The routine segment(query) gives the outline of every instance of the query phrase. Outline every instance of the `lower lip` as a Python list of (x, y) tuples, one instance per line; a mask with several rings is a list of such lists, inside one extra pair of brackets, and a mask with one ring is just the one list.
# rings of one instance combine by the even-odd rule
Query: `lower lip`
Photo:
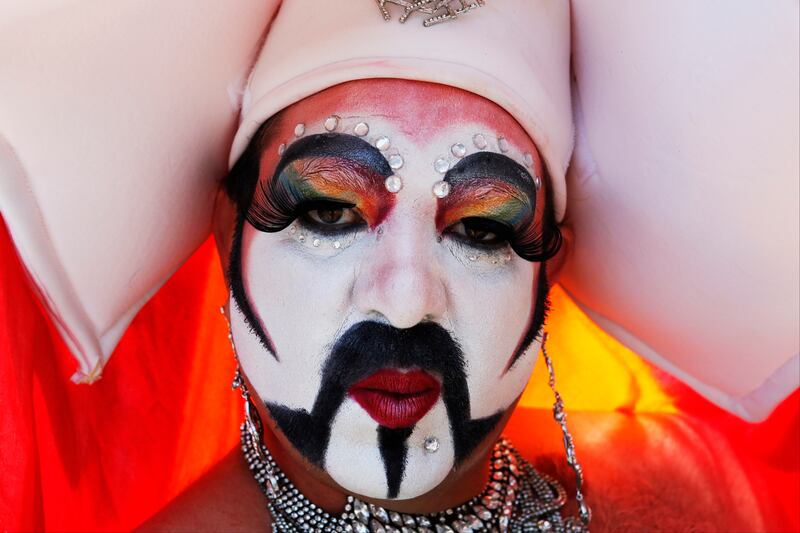
[(350, 388), (349, 394), (378, 424), (393, 429), (410, 427), (417, 423), (433, 406), (439, 398), (441, 388), (439, 383), (432, 375), (420, 370), (405, 372), (387, 369), (378, 372), (360, 381)]

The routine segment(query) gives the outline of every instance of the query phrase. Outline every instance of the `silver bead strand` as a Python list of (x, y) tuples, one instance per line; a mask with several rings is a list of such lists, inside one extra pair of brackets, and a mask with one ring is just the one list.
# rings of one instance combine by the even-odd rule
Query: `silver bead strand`
[(545, 332), (542, 338), (541, 348), (547, 367), (549, 374), (549, 385), (555, 395), (555, 400), (553, 409), (554, 417), (561, 427), (566, 454), (567, 462), (574, 472), (576, 480), (576, 500), (578, 505), (580, 518), (584, 526), (588, 526), (591, 519), (591, 510), (584, 498), (582, 491), (584, 480), (582, 468), (577, 459), (573, 440), (572, 436), (567, 427), (563, 401), (559, 393), (556, 388), (556, 382), (552, 362), (547, 352), (546, 343), (549, 334)]

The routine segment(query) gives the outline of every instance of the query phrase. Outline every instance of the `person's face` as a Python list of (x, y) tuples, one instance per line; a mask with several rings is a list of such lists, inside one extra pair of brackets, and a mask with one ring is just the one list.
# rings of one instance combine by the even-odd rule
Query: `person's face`
[(373, 498), (412, 498), (431, 490), (474, 453), (479, 443), (499, 431), (498, 422), (522, 392), (535, 361), (537, 346), (531, 344), (539, 264), (528, 260), (534, 258), (545, 195), (534, 183), (534, 176), (543, 176), (540, 158), (532, 141), (506, 112), (478, 96), (442, 86), (393, 80), (373, 80), (340, 85), (308, 98), (283, 111), (271, 127), (259, 153), (258, 183), (233, 245), (230, 268), (231, 288), (230, 316), (233, 339), (242, 368), (271, 417), (295, 449), (348, 491)]

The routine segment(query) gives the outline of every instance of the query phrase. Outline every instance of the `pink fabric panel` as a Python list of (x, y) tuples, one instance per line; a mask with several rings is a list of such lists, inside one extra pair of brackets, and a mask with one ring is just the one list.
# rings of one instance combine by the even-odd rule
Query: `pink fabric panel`
[(0, 49), (15, 51), (0, 55), (0, 154), (0, 208), (24, 259), (60, 329), (80, 363), (81, 378), (91, 374), (109, 355), (133, 316), (145, 301), (209, 234), (215, 184), (227, 171), (227, 150), (237, 121), (240, 93), (263, 33), (276, 7), (277, 1), (243, 0), (232, 2), (184, 0), (172, 2), (140, 1), (51, 3), (48, 10), (18, 7), (28, 2), (14, 2), (0, 9), (15, 20), (0, 32)]
[(798, 93), (798, 2), (767, 2), (694, 3), (616, 2), (599, 9), (591, 0), (573, 2), (573, 47), (577, 141), (569, 182), (568, 222), (575, 226), (576, 252), (566, 271), (564, 286), (594, 320), (629, 347), (680, 378), (713, 401), (746, 418), (760, 419), (797, 387), (800, 376), (798, 345), (800, 322), (798, 178)]

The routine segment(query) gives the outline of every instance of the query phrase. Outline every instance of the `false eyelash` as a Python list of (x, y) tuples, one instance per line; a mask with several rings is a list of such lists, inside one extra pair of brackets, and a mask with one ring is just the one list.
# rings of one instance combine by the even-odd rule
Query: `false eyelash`
[[(522, 258), (531, 262), (544, 262), (556, 256), (563, 244), (563, 237), (555, 217), (555, 211), (552, 190), (548, 187), (544, 188), (544, 207), (540, 217), (534, 216), (527, 231), (523, 232), (523, 237), (514, 239), (511, 244), (514, 251)], [(543, 183), (550, 183), (548, 172), (544, 169)]]
[(531, 262), (542, 262), (552, 258), (557, 254), (562, 245), (563, 238), (554, 220), (552, 224), (543, 224), (542, 218), (529, 224), (528, 228), (522, 231), (516, 231), (512, 234), (512, 238), (509, 243), (516, 254), (520, 256), (521, 258)]
[(257, 184), (248, 210), (245, 217), (248, 222), (259, 231), (270, 233), (278, 232), (289, 226), (297, 218), (297, 208), (303, 202), (295, 191), (288, 190), (280, 176), (275, 179), (260, 180)]

